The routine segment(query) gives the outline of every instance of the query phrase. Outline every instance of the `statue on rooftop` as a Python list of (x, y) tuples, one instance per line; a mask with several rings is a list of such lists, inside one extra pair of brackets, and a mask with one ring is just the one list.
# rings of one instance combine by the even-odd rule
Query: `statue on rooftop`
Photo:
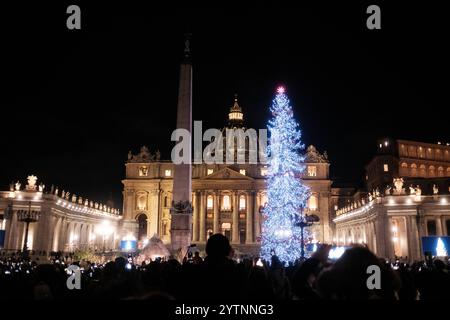
[(436, 195), (439, 193), (439, 189), (436, 184), (433, 184), (433, 194)]
[(27, 183), (28, 181), (27, 187), (26, 185), (27, 190), (36, 190), (36, 187), (37, 177), (33, 175), (31, 175), (27, 177)]

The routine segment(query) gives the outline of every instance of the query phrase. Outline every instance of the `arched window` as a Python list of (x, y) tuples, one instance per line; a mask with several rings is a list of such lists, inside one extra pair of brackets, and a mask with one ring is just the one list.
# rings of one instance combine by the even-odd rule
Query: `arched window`
[(212, 195), (208, 195), (207, 198), (207, 209), (213, 209), (213, 197)]
[(318, 209), (318, 198), (316, 194), (312, 194), (308, 200), (308, 204), (307, 205), (309, 210), (314, 211)]
[(439, 177), (443, 177), (444, 175), (444, 169), (441, 165), (439, 168), (438, 166), (438, 175)]
[(230, 196), (228, 195), (224, 195), (222, 198), (222, 210), (229, 210), (231, 209), (231, 205)]
[(244, 195), (241, 195), (239, 198), (239, 210), (244, 210), (246, 207), (246, 199)]
[(446, 176), (449, 177), (450, 177), (450, 167), (448, 167), (446, 171)]
[(422, 177), (426, 177), (427, 173), (426, 172), (426, 166), (422, 164), (421, 166), (420, 164), (419, 171), (419, 175)]
[(429, 166), (429, 177), (434, 177), (435, 175), (435, 167), (433, 166)]
[(411, 175), (413, 176), (417, 176), (417, 166), (414, 162), (412, 165), (411, 163)]
[(408, 164), (405, 162), (404, 161), (401, 165), (400, 174), (401, 176), (405, 176), (408, 175)]
[(147, 216), (144, 214), (140, 214), (137, 219), (138, 221), (138, 239), (141, 240), (147, 238)]

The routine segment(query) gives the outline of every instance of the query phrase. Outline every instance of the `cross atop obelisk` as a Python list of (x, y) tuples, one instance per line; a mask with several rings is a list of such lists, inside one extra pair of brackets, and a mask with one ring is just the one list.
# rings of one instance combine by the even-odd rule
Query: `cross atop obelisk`
[[(182, 252), (186, 252), (191, 240), (191, 228), (192, 212), (191, 199), (192, 195), (191, 190), (192, 175), (191, 161), (188, 163), (174, 164), (173, 191), (173, 198), (171, 212), (171, 246), (173, 251), (177, 251), (181, 249)], [(191, 54), (190, 47), (190, 35), (187, 34), (185, 40), (184, 58), (180, 66), (179, 90), (178, 95), (177, 120), (177, 129), (183, 129), (188, 130), (190, 134), (192, 130), (192, 66), (190, 58)], [(188, 152), (187, 159), (191, 160), (191, 139), (189, 139), (189, 147), (184, 149), (183, 152)]]

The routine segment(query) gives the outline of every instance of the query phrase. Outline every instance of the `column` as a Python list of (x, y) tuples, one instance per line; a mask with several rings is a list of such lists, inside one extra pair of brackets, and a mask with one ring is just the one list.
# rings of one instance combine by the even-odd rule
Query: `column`
[(199, 242), (205, 242), (206, 240), (206, 233), (205, 229), (206, 225), (206, 219), (205, 221), (206, 215), (206, 195), (205, 191), (202, 191), (201, 193), (200, 206), (200, 220), (199, 218), (200, 224), (199, 228), (200, 232), (199, 237)]
[(192, 240), (193, 242), (197, 242), (199, 238), (199, 208), (198, 201), (199, 196), (198, 192), (194, 192), (193, 195), (193, 233)]
[(233, 204), (232, 223), (232, 243), (238, 244), (239, 242), (239, 212), (238, 214), (239, 206), (239, 197), (238, 192), (234, 192), (233, 196), (234, 198)]
[(14, 210), (6, 223), (5, 230), (5, 249), (16, 249), (14, 246), (14, 237), (17, 231), (17, 225), (18, 223), (17, 218), (17, 214)]
[(436, 227), (436, 232), (438, 236), (442, 236), (443, 235), (443, 231), (442, 226), (441, 219), (440, 217), (436, 217), (435, 219)]
[(411, 259), (421, 259), (422, 254), (421, 253), (421, 241), (418, 228), (416, 216), (409, 216), (408, 219), (410, 224), (409, 224), (411, 228), (408, 232), (408, 238), (410, 238), (411, 247), (410, 251)]
[(256, 238), (259, 237), (261, 232), (260, 227), (260, 215), (259, 211), (260, 203), (260, 199), (258, 193), (255, 193), (255, 198), (254, 217), (254, 234), (255, 240), (256, 242)]
[(214, 201), (213, 205), (214, 211), (213, 232), (215, 234), (220, 232), (219, 229), (219, 191), (217, 190), (215, 190), (214, 195)]
[(254, 242), (253, 237), (253, 213), (254, 197), (254, 193), (255, 192), (251, 191), (247, 193), (246, 206), (246, 244), (249, 244)]
[(450, 235), (450, 230), (447, 230), (446, 219), (449, 216), (441, 216), (441, 223), (442, 227), (443, 235), (448, 235), (446, 236)]

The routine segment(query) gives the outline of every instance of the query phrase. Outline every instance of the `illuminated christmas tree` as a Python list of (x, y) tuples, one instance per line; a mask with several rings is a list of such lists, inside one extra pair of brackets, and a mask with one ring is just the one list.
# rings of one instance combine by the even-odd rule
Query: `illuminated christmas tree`
[(301, 257), (301, 234), (300, 229), (297, 225), (302, 215), (302, 211), (309, 196), (309, 188), (303, 184), (300, 177), (304, 169), (304, 158), (300, 153), (304, 146), (301, 141), (301, 132), (298, 125), (293, 116), (293, 111), (288, 98), (283, 87), (279, 87), (270, 110), (273, 116), (268, 125), (269, 134), (267, 183), (268, 201), (264, 209), (264, 215), (265, 219), (263, 223), (262, 236), (261, 257), (269, 262), (273, 254), (285, 263), (292, 262)]
[(436, 256), (442, 257), (446, 257), (448, 254), (447, 255), (447, 250), (444, 243), (440, 237), (439, 237), (437, 241), (436, 252)]

